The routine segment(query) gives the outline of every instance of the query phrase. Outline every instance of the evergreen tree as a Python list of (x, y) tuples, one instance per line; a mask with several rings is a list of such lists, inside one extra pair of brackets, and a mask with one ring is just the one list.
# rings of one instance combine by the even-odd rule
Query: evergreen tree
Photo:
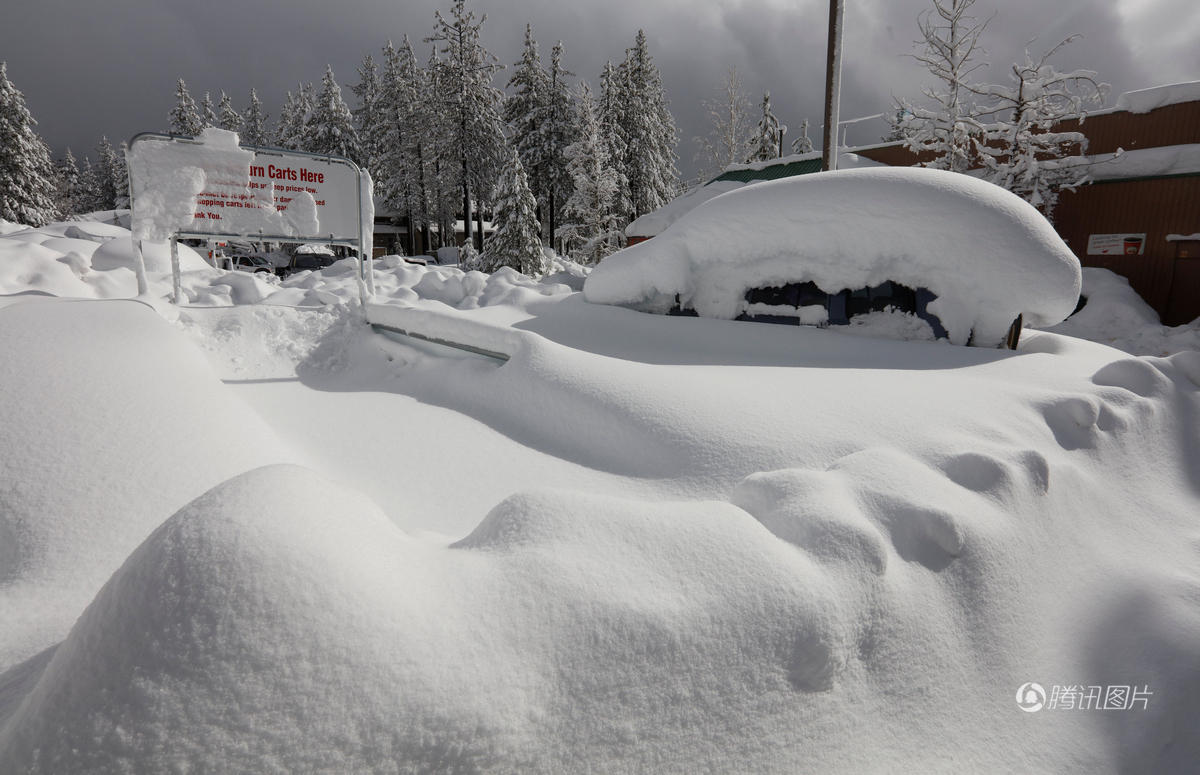
[(263, 110), (261, 102), (254, 88), (250, 91), (250, 101), (244, 116), (244, 127), (242, 131), (242, 143), (254, 146), (267, 146), (272, 143), (267, 128), (267, 115)]
[(562, 67), (563, 44), (560, 40), (552, 49), (551, 62), (544, 103), (544, 119), (546, 148), (544, 154), (547, 161), (546, 217), (548, 225), (547, 235), (551, 245), (557, 247), (556, 226), (561, 220), (561, 211), (574, 189), (573, 179), (565, 151), (577, 138), (579, 132), (577, 110), (567, 79), (572, 74)]
[(200, 106), (200, 117), (204, 127), (215, 127), (219, 124), (214, 108), (210, 93), (206, 91), (202, 99)]
[(548, 76), (542, 65), (536, 41), (533, 37), (532, 26), (527, 24), (521, 61), (514, 65), (514, 72), (507, 85), (512, 92), (504, 104), (504, 119), (509, 127), (516, 152), (526, 171), (531, 190), (541, 210), (545, 200), (547, 160), (543, 157), (547, 145), (543, 136), (545, 129), (543, 119), (545, 95), (548, 90)]
[(35, 131), (37, 123), (27, 109), (23, 95), (8, 79), (6, 62), (0, 61), (0, 219), (32, 226), (40, 226), (56, 219), (60, 212), (55, 198), (56, 176), (46, 143)]
[(276, 143), (281, 148), (291, 150), (305, 150), (305, 131), (312, 108), (311, 85), (300, 83), (296, 93), (287, 92), (276, 130)]
[(749, 141), (751, 134), (748, 100), (743, 90), (735, 67), (730, 67), (720, 88), (718, 99), (704, 100), (703, 104), (708, 114), (712, 127), (708, 136), (694, 138), (700, 147), (697, 157), (704, 165), (706, 177), (713, 177), (731, 165), (742, 162), (750, 153)]
[(222, 90), (218, 108), (218, 126), (222, 129), (235, 132), (241, 132), (244, 124), (243, 118), (234, 108), (230, 97)]
[(644, 31), (640, 29), (620, 68), (627, 103), (622, 116), (626, 145), (624, 163), (624, 172), (629, 182), (629, 197), (634, 218), (659, 208), (670, 199), (678, 177), (674, 149), (677, 140), (674, 120), (669, 111), (659, 72), (651, 57)]
[(987, 171), (986, 179), (1017, 194), (1038, 208), (1047, 218), (1051, 217), (1061, 189), (1071, 189), (1087, 180), (1090, 165), (1086, 156), (1087, 138), (1078, 131), (1055, 131), (1054, 126), (1068, 119), (1083, 119), (1087, 107), (1102, 107), (1107, 91), (1107, 85), (1098, 83), (1094, 72), (1081, 70), (1061, 74), (1047, 60), (1074, 38), (1067, 38), (1034, 62), (1027, 52), (1025, 63), (1013, 65), (1010, 85), (990, 85), (972, 90), (987, 99), (992, 120), (981, 125), (982, 137), (975, 148)]
[(496, 230), (486, 241), (480, 260), (483, 271), (494, 272), (503, 267), (509, 267), (534, 278), (544, 273), (544, 256), (539, 236), (535, 202), (528, 185), (526, 174), (515, 151), (510, 151), (508, 161), (501, 171), (493, 197)]
[(196, 104), (189, 92), (183, 79), (181, 78), (177, 82), (176, 103), (169, 115), (170, 133), (193, 137), (199, 134), (204, 126)]
[(379, 158), (381, 154), (381, 126), (384, 119), (382, 86), (378, 69), (371, 54), (367, 54), (358, 69), (359, 79), (358, 83), (352, 87), (358, 101), (358, 106), (352, 112), (358, 140), (358, 155), (354, 160), (360, 165), (372, 171), (373, 176), (380, 171)]
[(765, 161), (781, 157), (781, 133), (783, 129), (773, 112), (770, 103), (770, 95), (768, 91), (763, 97), (762, 111), (755, 134), (750, 145), (750, 153), (746, 162)]
[(565, 150), (573, 180), (573, 191), (564, 208), (563, 240), (572, 256), (578, 256), (582, 263), (594, 264), (621, 247), (623, 236), (622, 223), (614, 208), (619, 186), (619, 180), (604, 139), (590, 89), (585, 81), (579, 103), (580, 128), (579, 139)]
[(322, 88), (315, 101), (310, 119), (307, 123), (304, 136), (304, 149), (311, 152), (355, 158), (358, 153), (358, 140), (351, 113), (341, 97), (341, 89), (335, 78), (331, 66), (328, 66), (322, 82)]
[(809, 154), (815, 151), (812, 141), (808, 134), (809, 121), (806, 117), (801, 124), (801, 134), (792, 142), (791, 149), (794, 154)]
[(81, 203), (80, 174), (77, 161), (69, 147), (64, 156), (55, 162), (56, 180), (56, 200), (59, 205), (59, 211), (62, 216), (74, 215), (83, 211), (78, 208)]
[(617, 178), (617, 188), (613, 207), (620, 220), (622, 228), (632, 219), (633, 206), (630, 200), (630, 191), (628, 178), (624, 171), (628, 148), (628, 136), (625, 129), (626, 85), (621, 69), (614, 66), (610, 60), (602, 70), (600, 99), (598, 108), (601, 133), (605, 141)]
[(127, 170), (123, 152), (115, 150), (107, 138), (103, 136), (97, 148), (98, 162), (95, 172), (95, 179), (97, 184), (95, 206), (95, 210), (105, 210), (116, 209), (128, 206), (129, 187)]
[(485, 13), (477, 23), (473, 12), (465, 12), (465, 0), (455, 0), (449, 20), (437, 10), (435, 32), (426, 41), (444, 44), (441, 50), (443, 58), (438, 60), (439, 101), (444, 107), (447, 120), (441, 124), (447, 132), (444, 146), (453, 151), (457, 163), (466, 238), (472, 237), (472, 191), (479, 193), (491, 190), (505, 146), (503, 126), (501, 117), (502, 95), (492, 84), (494, 72), (502, 68), (480, 42), (480, 30), (487, 17)]
[(101, 181), (96, 167), (88, 156), (85, 156), (80, 171), (79, 180), (80, 192), (77, 207), (77, 213), (89, 213), (104, 209), (100, 200)]
[(931, 153), (935, 157), (921, 166), (964, 172), (972, 166), (974, 149), (980, 137), (975, 108), (969, 101), (971, 92), (967, 79), (980, 65), (971, 64), (979, 46), (979, 39), (988, 22), (977, 23), (967, 12), (976, 0), (932, 0), (933, 9), (923, 13), (917, 22), (922, 37), (923, 51), (914, 57), (942, 84), (939, 88), (927, 88), (924, 92), (932, 107), (918, 106), (902, 101), (897, 107), (911, 117), (902, 125), (906, 146), (915, 153)]
[(388, 207), (405, 216), (409, 226), (409, 252), (417, 251), (416, 233), (424, 234), (423, 249), (432, 249), (430, 224), (441, 210), (437, 203), (436, 168), (440, 151), (437, 138), (445, 136), (439, 125), (443, 119), (434, 96), (430, 72), (419, 65), (407, 35), (398, 50), (389, 43), (385, 50), (384, 70), (381, 82), (382, 121), (379, 126), (380, 169), (383, 182), (379, 190)]

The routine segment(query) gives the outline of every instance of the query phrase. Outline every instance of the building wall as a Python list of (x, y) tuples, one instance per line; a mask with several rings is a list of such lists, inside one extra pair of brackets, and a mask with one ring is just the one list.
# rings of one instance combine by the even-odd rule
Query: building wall
[[(1056, 229), (1085, 266), (1097, 266), (1109, 269), (1128, 278), (1135, 289), (1159, 314), (1166, 325), (1179, 325), (1200, 317), (1200, 291), (1186, 282), (1187, 268), (1181, 268), (1177, 284), (1177, 261), (1194, 260), (1176, 257), (1181, 243), (1166, 240), (1169, 234), (1191, 234), (1200, 232), (1200, 175), (1095, 183), (1061, 195), (1054, 219)], [(1088, 256), (1087, 249), (1090, 234), (1146, 233), (1143, 255)]]

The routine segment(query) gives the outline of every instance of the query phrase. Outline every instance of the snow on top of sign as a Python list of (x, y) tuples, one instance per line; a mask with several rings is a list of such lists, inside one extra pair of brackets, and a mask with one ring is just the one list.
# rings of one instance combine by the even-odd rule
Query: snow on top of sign
[(1166, 239), (1168, 242), (1183, 241), (1200, 241), (1200, 233), (1187, 234), (1189, 235), (1177, 234), (1171, 234), (1167, 235)]
[(1115, 110), (1127, 110), (1133, 113), (1147, 113), (1155, 109), (1169, 105), (1200, 100), (1200, 81), (1187, 82), (1157, 86), (1123, 93), (1116, 99)]
[(744, 311), (747, 289), (811, 281), (828, 292), (869, 287), (889, 280), (934, 291), (939, 297), (928, 309), (939, 317), (954, 342), (966, 342), (974, 330), (975, 343), (998, 343), (1019, 312), (1031, 325), (1050, 325), (1064, 319), (1075, 307), (1081, 282), (1079, 262), (1047, 221), (1030, 204), (996, 186), (962, 175), (918, 168), (884, 168), (819, 173), (754, 184), (712, 199), (686, 214), (661, 235), (607, 257), (589, 277), (583, 290), (588, 301), (664, 312), (678, 303), (704, 316), (731, 319)]

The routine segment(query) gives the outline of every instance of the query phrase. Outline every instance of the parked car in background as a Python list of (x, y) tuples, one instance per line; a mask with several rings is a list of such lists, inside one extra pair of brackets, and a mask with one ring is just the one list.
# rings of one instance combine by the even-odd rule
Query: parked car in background
[(275, 273), (275, 268), (273, 262), (269, 259), (261, 256), (253, 255), (236, 255), (229, 259), (232, 270), (256, 273)]
[(304, 271), (316, 271), (328, 267), (338, 260), (334, 252), (329, 246), (317, 244), (305, 244), (297, 247), (292, 251), (292, 255), (288, 265), (277, 272), (281, 277), (285, 277), (295, 272)]

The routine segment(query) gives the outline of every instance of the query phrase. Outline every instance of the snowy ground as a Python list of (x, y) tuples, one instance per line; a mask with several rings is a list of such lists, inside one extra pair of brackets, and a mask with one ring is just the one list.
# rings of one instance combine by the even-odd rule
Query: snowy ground
[[(189, 256), (184, 308), (166, 305), (165, 253), (150, 252), (152, 299), (137, 302), (120, 229), (82, 222), (0, 237), (0, 633), (0, 772), (330, 771), (1188, 772), (1200, 757), (1200, 575), (1200, 362), (1196, 327), (1164, 330), (1111, 274), (1084, 272), (1088, 308), (1054, 332), (1026, 331), (1018, 352), (882, 339), (827, 330), (657, 316), (586, 303), (568, 266), (551, 282), (378, 261), (382, 318), (409, 304), (428, 311), (429, 328), (489, 337), (509, 350), (507, 364), (380, 336), (364, 324), (349, 263), (279, 281), (215, 272)], [(1027, 681), (1051, 688), (1130, 686), (1151, 693), (1129, 710), (1047, 708), (1023, 713), (1015, 695)], [(1139, 358), (1081, 335), (1147, 354)]]

